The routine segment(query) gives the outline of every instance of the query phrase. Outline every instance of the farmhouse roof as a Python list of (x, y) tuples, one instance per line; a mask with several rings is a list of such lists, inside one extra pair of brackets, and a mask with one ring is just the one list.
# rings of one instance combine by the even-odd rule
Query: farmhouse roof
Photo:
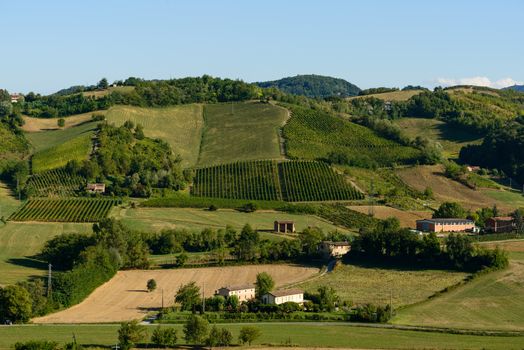
[(225, 289), (231, 291), (235, 291), (249, 289), (253, 289), (256, 287), (252, 284), (244, 284), (246, 285), (242, 285), (226, 286), (221, 288), (221, 289)]
[(329, 245), (336, 246), (350, 246), (350, 244), (349, 242), (341, 241), (336, 242), (332, 241), (323, 241), (322, 243)]
[(274, 291), (267, 293), (275, 297), (291, 296), (292, 295), (303, 294), (303, 291), (298, 289), (288, 289), (290, 290), (286, 290)]
[(514, 219), (513, 217), (509, 216), (499, 216), (497, 217), (488, 218), (495, 221), (513, 221)]
[(430, 222), (440, 224), (446, 224), (454, 222), (465, 223), (469, 224), (473, 224), (474, 222), (473, 220), (458, 218), (434, 218), (430, 219), (427, 219), (417, 220), (417, 222)]

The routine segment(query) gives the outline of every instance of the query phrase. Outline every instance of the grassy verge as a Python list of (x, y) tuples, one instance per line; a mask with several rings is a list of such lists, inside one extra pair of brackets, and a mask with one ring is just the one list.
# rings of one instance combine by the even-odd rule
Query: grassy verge
[[(292, 345), (300, 347), (327, 347), (373, 349), (491, 349), (495, 350), (520, 349), (524, 341), (524, 336), (482, 336), (393, 329), (332, 324), (325, 324), (260, 324), (255, 325), (261, 330), (261, 337), (254, 342), (253, 346), (287, 346)], [(86, 345), (110, 346), (116, 344), (118, 325), (44, 325), (40, 326), (18, 326), (0, 327), (0, 350), (10, 349), (14, 342), (35, 339), (48, 339), (62, 343), (71, 342), (74, 335), (78, 343)], [(241, 324), (222, 325), (227, 328), (233, 333), (235, 343), (238, 336)], [(177, 329), (180, 344), (184, 344), (182, 325), (163, 326)], [(155, 327), (147, 327), (149, 336)]]

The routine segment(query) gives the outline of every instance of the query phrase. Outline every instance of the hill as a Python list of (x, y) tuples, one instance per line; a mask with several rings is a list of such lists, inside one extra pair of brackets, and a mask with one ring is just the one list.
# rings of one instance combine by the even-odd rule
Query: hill
[(386, 101), (406, 101), (410, 99), (410, 98), (423, 92), (425, 90), (419, 89), (408, 90), (404, 90), (387, 92), (371, 94), (364, 95), (351, 97), (347, 98), (350, 100), (352, 99), (371, 98), (377, 98)]
[(336, 78), (318, 75), (298, 75), (294, 77), (288, 77), (273, 81), (260, 82), (256, 83), (259, 86), (265, 88), (275, 87), (287, 93), (314, 98), (322, 98), (334, 96), (345, 97), (358, 95), (360, 88), (353, 84), (345, 80)]
[(512, 90), (520, 92), (524, 92), (524, 85), (515, 85), (511, 86), (503, 89), (506, 90)]
[(246, 160), (269, 159), (283, 159), (280, 148), (279, 130), (288, 118), (288, 112), (283, 108), (269, 104), (257, 103), (224, 103), (222, 104), (208, 104), (204, 106), (204, 127), (198, 161), (198, 166), (204, 166)]

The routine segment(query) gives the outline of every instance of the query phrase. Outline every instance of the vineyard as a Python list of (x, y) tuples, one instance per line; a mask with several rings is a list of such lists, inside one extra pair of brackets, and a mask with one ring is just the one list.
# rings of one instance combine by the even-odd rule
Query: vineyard
[(403, 164), (413, 163), (421, 157), (421, 152), (415, 148), (404, 146), (375, 134), (372, 130), (332, 115), (319, 111), (292, 105), (285, 105), (291, 111), (292, 116), (284, 128), (283, 133), (286, 140), (286, 150), (289, 157), (295, 159), (314, 159), (327, 158), (330, 153), (334, 153), (346, 156), (350, 163), (354, 165), (367, 167), (371, 165), (388, 166), (394, 163)]
[(195, 196), (236, 199), (259, 200), (310, 201), (349, 200), (363, 199), (363, 195), (347, 182), (342, 175), (337, 174), (325, 163), (310, 161), (279, 162), (275, 161), (251, 161), (233, 163), (197, 169), (191, 194)]
[(117, 204), (118, 200), (111, 198), (74, 198), (52, 199), (39, 198), (28, 200), (22, 208), (10, 216), (9, 220), (14, 221), (31, 221), (54, 222), (95, 222), (107, 217), (112, 206)]
[(69, 174), (62, 168), (58, 168), (33, 175), (29, 179), (26, 185), (26, 190), (29, 196), (36, 197), (46, 197), (50, 196), (67, 197), (71, 197), (76, 195), (78, 191), (84, 187), (86, 183), (85, 179), (79, 176), (73, 176)]

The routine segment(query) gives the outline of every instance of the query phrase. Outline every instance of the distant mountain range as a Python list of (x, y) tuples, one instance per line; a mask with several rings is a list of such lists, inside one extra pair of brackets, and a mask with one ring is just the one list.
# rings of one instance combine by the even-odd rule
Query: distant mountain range
[(314, 98), (322, 98), (334, 96), (344, 97), (353, 96), (357, 96), (361, 90), (359, 87), (343, 79), (336, 78), (318, 75), (299, 75), (292, 77), (288, 77), (273, 81), (260, 82), (256, 83), (259, 86), (264, 88), (275, 87), (285, 92), (297, 95), (301, 95)]
[(504, 89), (508, 89), (521, 92), (524, 92), (524, 85), (515, 85), (508, 87), (504, 88)]

